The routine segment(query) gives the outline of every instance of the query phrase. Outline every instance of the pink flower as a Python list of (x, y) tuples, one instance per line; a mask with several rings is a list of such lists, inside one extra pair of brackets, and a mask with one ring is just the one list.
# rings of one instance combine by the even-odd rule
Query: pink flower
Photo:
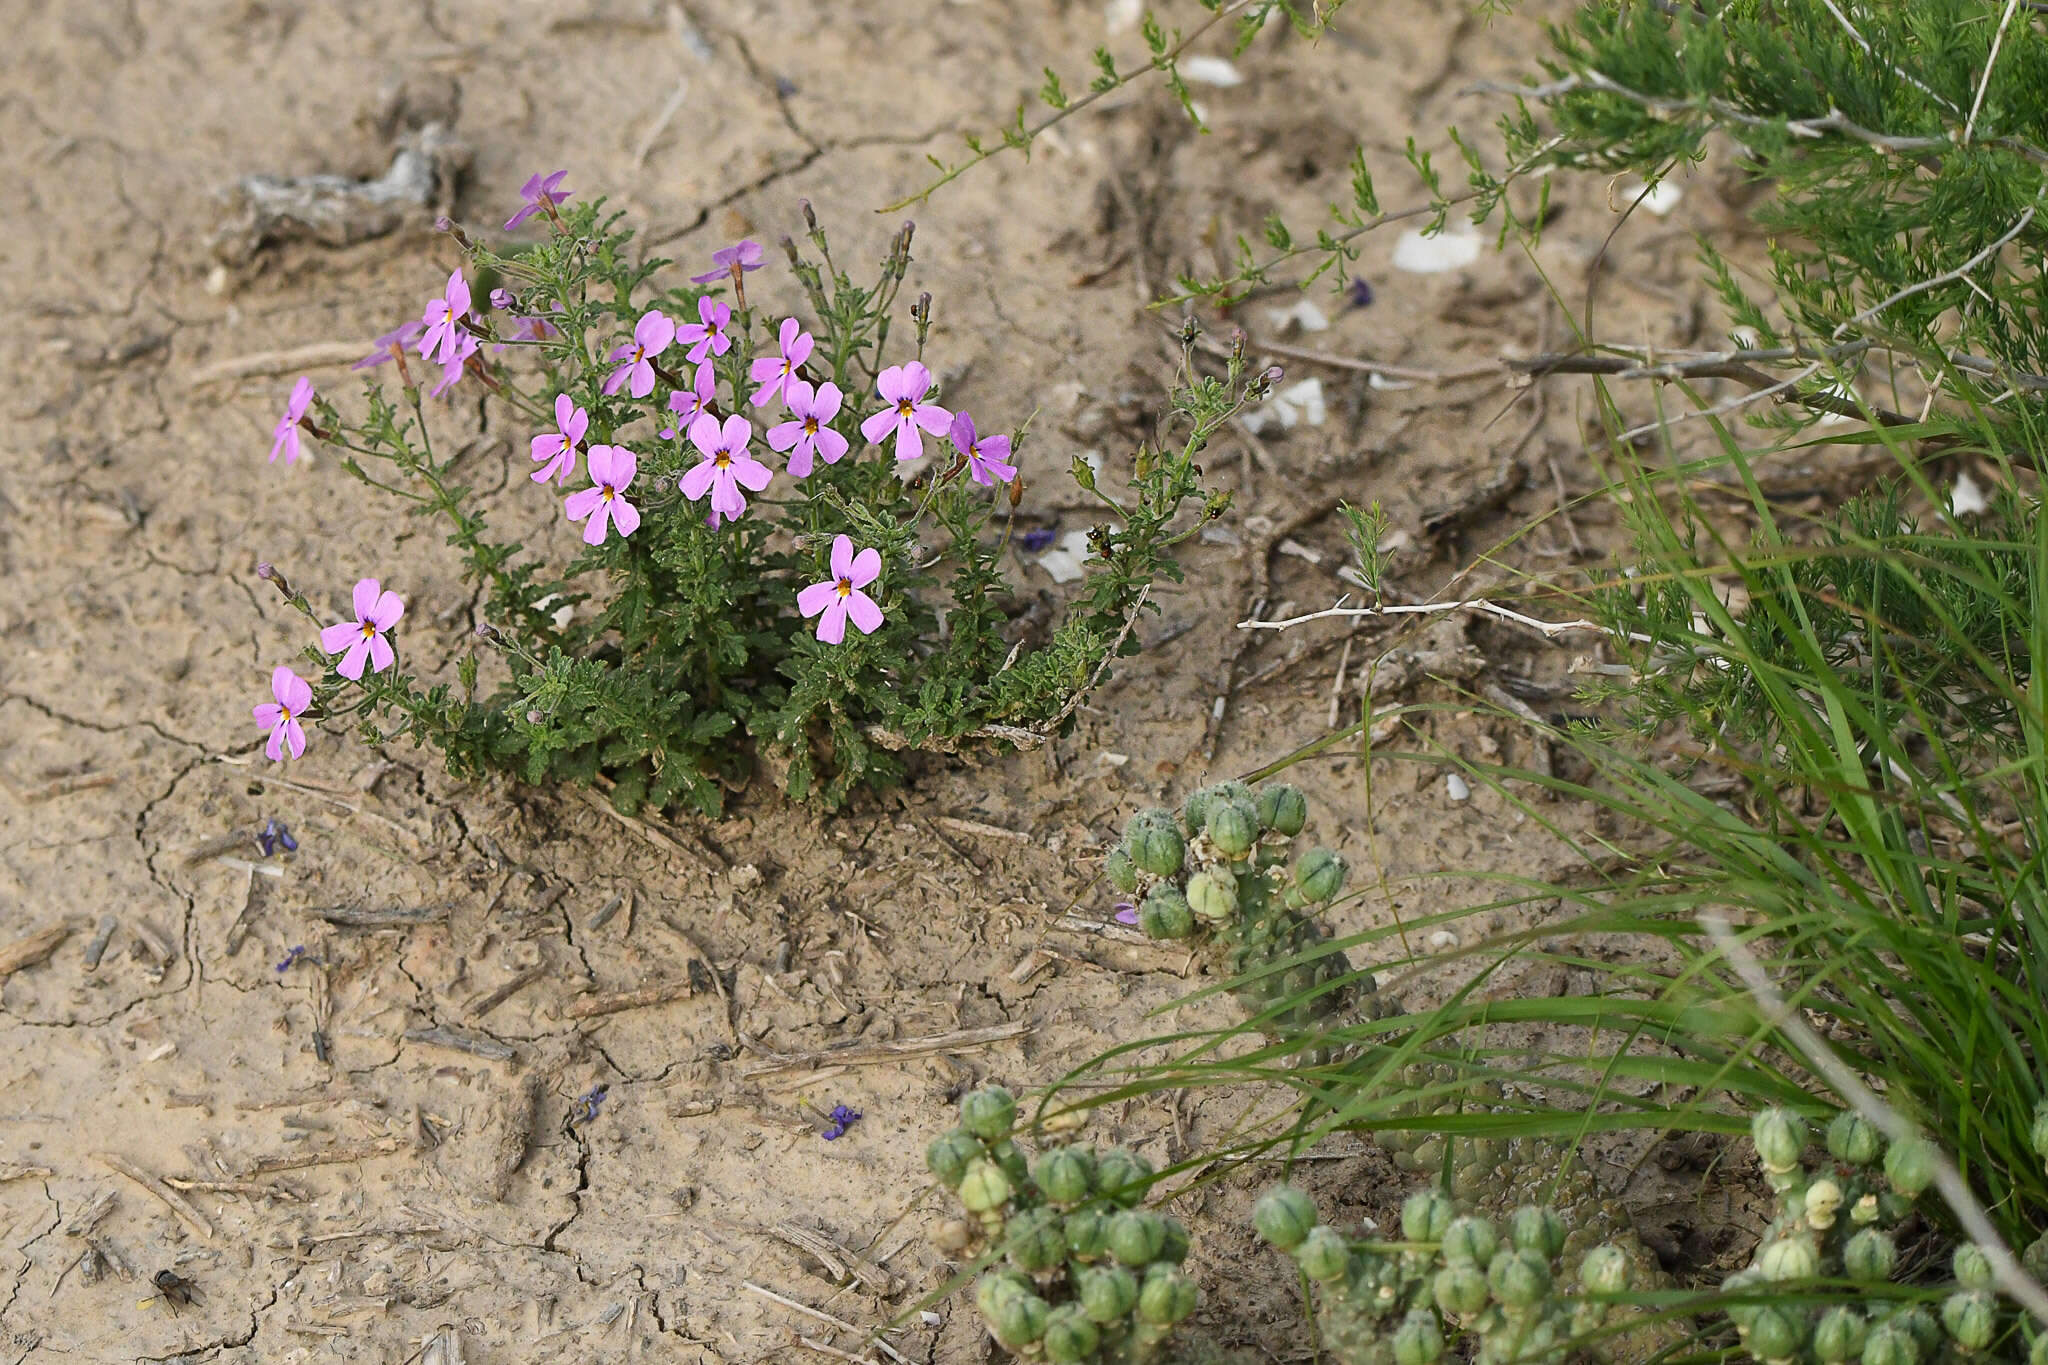
[(282, 761), (287, 746), (294, 760), (302, 755), (305, 748), (305, 737), (299, 718), (312, 703), (312, 686), (287, 666), (280, 665), (273, 671), (272, 680), (274, 702), (256, 705), (251, 712), (259, 726), (270, 732), (265, 754), (273, 761)]
[(530, 476), (535, 483), (546, 483), (558, 477), (565, 484), (573, 473), (576, 461), (576, 447), (582, 440), (588, 427), (589, 415), (566, 394), (557, 395), (554, 406), (559, 432), (534, 436), (530, 441), (531, 458), (542, 466)]
[(622, 362), (605, 381), (603, 391), (606, 396), (613, 396), (630, 381), (630, 391), (633, 397), (646, 398), (652, 393), (656, 378), (652, 358), (664, 352), (676, 340), (677, 328), (659, 309), (645, 313), (636, 324), (633, 341), (614, 348), (608, 359)]
[(301, 455), (300, 425), (315, 395), (314, 387), (309, 377), (300, 376), (290, 393), (286, 408), (273, 430), (273, 444), (268, 461), (274, 463), (282, 452), (288, 468)]
[(674, 439), (679, 431), (687, 431), (695, 416), (708, 410), (716, 391), (716, 375), (712, 364), (698, 366), (691, 387), (672, 392), (667, 403), (668, 410), (677, 414), (674, 425), (662, 429), (659, 434), (663, 440)]
[(764, 263), (764, 252), (759, 244), (750, 240), (743, 240), (733, 246), (719, 249), (712, 256), (714, 267), (711, 271), (691, 277), (691, 282), (700, 285), (713, 283), (728, 277), (736, 264), (742, 274), (760, 269)]
[(785, 395), (791, 382), (804, 382), (797, 378), (797, 371), (813, 352), (815, 341), (810, 334), (802, 331), (797, 318), (787, 318), (779, 326), (779, 355), (756, 358), (750, 366), (750, 378), (762, 384), (751, 398), (752, 406), (760, 408)]
[(953, 416), (949, 411), (923, 400), (931, 384), (931, 375), (925, 366), (914, 361), (905, 365), (886, 368), (878, 377), (878, 393), (890, 406), (864, 420), (860, 429), (870, 444), (881, 444), (893, 434), (896, 438), (896, 454), (899, 461), (915, 460), (923, 454), (920, 430), (939, 436), (948, 431)]
[(572, 520), (587, 520), (582, 537), (587, 544), (596, 545), (605, 541), (607, 520), (622, 538), (630, 535), (639, 527), (641, 519), (637, 508), (623, 496), (623, 490), (632, 484), (637, 468), (636, 457), (628, 448), (593, 444), (587, 450), (586, 465), (593, 487), (568, 496), (565, 502), (566, 515)]
[(848, 618), (864, 634), (871, 634), (884, 622), (883, 612), (862, 589), (878, 579), (882, 562), (877, 548), (865, 548), (856, 557), (850, 537), (842, 534), (834, 539), (830, 559), (830, 579), (805, 587), (798, 595), (798, 606), (804, 618), (819, 616), (816, 637), (822, 642), (836, 645), (843, 641)]
[(967, 458), (971, 475), (976, 482), (985, 486), (1009, 482), (1017, 477), (1018, 468), (1007, 461), (1011, 451), (1011, 438), (1006, 435), (978, 436), (971, 416), (963, 410), (954, 416), (949, 435), (954, 446)]
[(731, 348), (731, 338), (724, 330), (730, 320), (731, 310), (728, 304), (707, 297), (700, 299), (698, 305), (701, 322), (684, 325), (676, 331), (677, 338), (689, 346), (688, 358), (692, 364), (703, 364), (708, 355), (724, 356)]
[(802, 379), (791, 379), (787, 386), (785, 400), (793, 419), (770, 428), (766, 434), (768, 445), (778, 452), (787, 452), (786, 468), (793, 477), (804, 478), (812, 471), (814, 456), (829, 464), (835, 463), (846, 454), (849, 444), (846, 438), (828, 425), (841, 408), (842, 393), (829, 379), (814, 389)]
[(416, 319), (405, 322), (399, 327), (381, 335), (373, 341), (373, 351), (351, 365), (352, 370), (363, 370), (373, 368), (394, 359), (399, 352), (418, 338), (424, 330), (424, 322)]
[(694, 501), (711, 493), (711, 523), (715, 528), (720, 518), (731, 522), (744, 514), (747, 504), (742, 488), (758, 493), (767, 487), (773, 474), (746, 450), (752, 433), (751, 423), (736, 415), (726, 418), (722, 426), (713, 414), (706, 412), (696, 416), (689, 427), (689, 438), (703, 456), (699, 464), (682, 475), (679, 486), (684, 495)]
[(464, 333), (458, 339), (453, 353), (442, 360), (442, 377), (428, 393), (433, 397), (440, 397), (461, 379), (466, 369), (469, 358), (478, 352), (481, 346), (474, 336)]
[(329, 653), (343, 655), (335, 670), (341, 676), (356, 682), (361, 679), (367, 658), (372, 672), (380, 672), (394, 664), (395, 654), (385, 635), (404, 614), (404, 602), (395, 592), (380, 589), (379, 580), (364, 577), (354, 585), (353, 604), (357, 619), (325, 627), (320, 634), (321, 647)]
[(516, 230), (524, 221), (535, 213), (545, 211), (569, 198), (568, 192), (557, 190), (566, 175), (566, 169), (556, 171), (544, 177), (537, 172), (522, 185), (521, 194), (524, 201), (520, 209), (506, 222), (504, 231)]
[(449, 276), (443, 296), (429, 301), (421, 318), (424, 329), (418, 341), (418, 353), (446, 366), (459, 353), (461, 341), (468, 335), (461, 323), (471, 310), (471, 294), (460, 267)]

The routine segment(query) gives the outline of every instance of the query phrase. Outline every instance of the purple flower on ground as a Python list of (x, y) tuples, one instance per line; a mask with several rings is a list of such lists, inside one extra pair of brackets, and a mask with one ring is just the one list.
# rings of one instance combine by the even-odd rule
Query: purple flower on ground
[(576, 449), (586, 433), (589, 421), (588, 414), (566, 394), (557, 395), (554, 406), (559, 431), (533, 437), (530, 444), (531, 458), (542, 466), (530, 476), (534, 482), (544, 484), (558, 477), (564, 485), (572, 475), (576, 461)]
[(815, 635), (822, 643), (841, 644), (848, 619), (864, 634), (872, 634), (885, 620), (881, 609), (863, 589), (876, 581), (882, 568), (879, 551), (871, 546), (855, 554), (851, 538), (842, 534), (835, 537), (830, 556), (830, 578), (800, 590), (797, 601), (803, 617), (819, 617)]
[(539, 172), (532, 175), (521, 188), (523, 203), (519, 210), (506, 222), (504, 230), (509, 231), (515, 230), (530, 216), (567, 200), (570, 195), (558, 188), (568, 172), (563, 168), (544, 177)]
[(594, 1086), (574, 1101), (569, 1121), (571, 1126), (594, 1121), (598, 1116), (601, 1107), (608, 1094), (609, 1086), (601, 1083)]
[(252, 707), (252, 715), (259, 726), (269, 732), (265, 753), (272, 761), (282, 761), (287, 750), (294, 759), (302, 757), (305, 747), (305, 736), (299, 719), (310, 706), (312, 698), (312, 686), (288, 666), (279, 665), (272, 674), (273, 702)]
[(500, 311), (510, 310), (517, 302), (516, 297), (509, 291), (501, 287), (492, 290), (489, 296), (489, 303), (491, 308)]
[(862, 421), (861, 432), (871, 444), (882, 444), (893, 434), (896, 439), (896, 455), (900, 462), (914, 460), (923, 455), (921, 431), (937, 435), (948, 433), (953, 413), (923, 399), (933, 380), (925, 365), (914, 361), (904, 365), (885, 368), (878, 377), (877, 390), (888, 406)]
[(465, 333), (459, 337), (453, 354), (442, 362), (442, 376), (429, 392), (429, 396), (438, 398), (459, 382), (467, 367), (467, 361), (480, 350), (480, 344), (475, 337)]
[(586, 468), (592, 480), (592, 487), (570, 495), (565, 501), (565, 511), (570, 520), (586, 521), (582, 539), (588, 544), (596, 545), (605, 541), (607, 521), (621, 537), (629, 536), (639, 527), (641, 519), (637, 508), (622, 495), (632, 482), (637, 470), (637, 457), (626, 447), (591, 445), (586, 452)]
[(1029, 552), (1042, 551), (1052, 544), (1057, 535), (1057, 528), (1048, 527), (1027, 529), (1019, 538), (1023, 549)]
[(652, 393), (657, 377), (651, 360), (667, 350), (677, 337), (676, 325), (657, 308), (644, 314), (636, 324), (633, 341), (620, 345), (611, 352), (608, 359), (621, 362), (604, 383), (603, 394), (611, 396), (630, 383), (630, 394), (636, 398), (646, 398)]
[(274, 463), (282, 452), (286, 465), (290, 466), (301, 454), (301, 423), (315, 395), (314, 387), (309, 377), (301, 376), (291, 390), (286, 408), (273, 429), (273, 443), (268, 461)]
[(1001, 434), (979, 437), (971, 416), (964, 410), (954, 416), (949, 432), (952, 443), (967, 458), (970, 474), (976, 483), (986, 486), (1009, 482), (1017, 477), (1018, 468), (1007, 461), (1011, 451), (1011, 437)]
[(702, 365), (710, 355), (724, 356), (731, 347), (731, 338), (724, 329), (730, 321), (731, 311), (729, 304), (706, 297), (698, 301), (700, 322), (686, 324), (676, 330), (676, 338), (690, 347), (687, 355), (691, 363)]
[(813, 352), (815, 342), (811, 334), (803, 331), (797, 319), (788, 317), (780, 324), (778, 355), (758, 357), (750, 366), (749, 378), (761, 384), (750, 401), (757, 408), (765, 407), (778, 398), (785, 399), (790, 384), (804, 382), (797, 377), (798, 370)]
[(717, 250), (712, 255), (713, 269), (703, 274), (691, 277), (691, 282), (699, 285), (714, 283), (729, 276), (736, 264), (742, 273), (760, 269), (764, 263), (765, 252), (759, 244), (750, 240), (743, 240), (735, 245)]
[(1137, 910), (1133, 903), (1126, 901), (1116, 902), (1114, 918), (1118, 923), (1135, 927), (1139, 921)]
[(399, 327), (377, 337), (373, 343), (373, 350), (350, 367), (355, 370), (365, 370), (392, 361), (401, 350), (419, 338), (425, 325), (421, 320), (415, 319), (403, 323)]
[(1369, 307), (1374, 301), (1374, 292), (1370, 283), (1361, 277), (1352, 277), (1346, 289), (1347, 298), (1351, 307), (1356, 308)]
[(693, 501), (710, 494), (711, 523), (715, 528), (720, 518), (729, 522), (744, 514), (747, 504), (742, 488), (758, 493), (766, 488), (772, 477), (771, 471), (746, 450), (752, 434), (751, 424), (737, 415), (727, 417), (722, 425), (711, 412), (697, 414), (689, 426), (689, 439), (702, 455), (700, 463), (683, 474), (679, 483), (682, 493)]
[(422, 315), (423, 331), (418, 342), (418, 353), (445, 366), (459, 353), (462, 341), (468, 336), (461, 323), (471, 310), (471, 294), (460, 267), (450, 275), (442, 296), (429, 301)]
[(833, 1141), (844, 1135), (853, 1124), (862, 1118), (862, 1114), (843, 1104), (834, 1106), (829, 1115), (830, 1125), (821, 1135), (824, 1141)]
[(791, 379), (784, 398), (793, 419), (769, 428), (766, 438), (771, 449), (787, 453), (786, 468), (793, 477), (804, 478), (813, 470), (814, 457), (829, 465), (835, 463), (847, 453), (849, 441), (829, 425), (841, 408), (842, 394), (835, 384), (827, 379), (815, 389), (802, 379)]
[(380, 672), (394, 664), (395, 654), (385, 635), (404, 614), (404, 602), (394, 591), (381, 590), (378, 579), (364, 577), (354, 585), (353, 604), (357, 619), (325, 627), (320, 634), (321, 647), (329, 653), (343, 655), (336, 667), (337, 674), (353, 681), (361, 680), (366, 659), (372, 672)]
[(697, 367), (691, 386), (672, 391), (667, 403), (668, 410), (677, 414), (673, 425), (661, 430), (659, 434), (663, 440), (674, 439), (680, 430), (686, 432), (696, 415), (708, 411), (716, 393), (716, 376), (713, 366), (707, 364)]
[(285, 852), (296, 852), (298, 843), (284, 823), (274, 818), (269, 818), (255, 837), (261, 857), (270, 858), (281, 846)]

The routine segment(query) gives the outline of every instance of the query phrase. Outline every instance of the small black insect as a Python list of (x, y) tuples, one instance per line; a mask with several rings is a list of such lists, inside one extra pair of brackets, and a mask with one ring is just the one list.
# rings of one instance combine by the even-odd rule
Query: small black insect
[(152, 1281), (162, 1302), (175, 1314), (180, 1308), (193, 1305), (200, 1296), (194, 1282), (171, 1269), (163, 1269), (155, 1273)]

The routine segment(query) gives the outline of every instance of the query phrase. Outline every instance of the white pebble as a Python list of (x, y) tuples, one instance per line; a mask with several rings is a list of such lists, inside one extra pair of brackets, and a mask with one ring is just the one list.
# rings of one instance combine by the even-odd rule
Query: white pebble
[(1455, 947), (1458, 943), (1458, 937), (1453, 933), (1446, 930), (1439, 930), (1429, 935), (1428, 944), (1434, 950), (1443, 950)]
[(1967, 471), (1958, 473), (1953, 489), (1951, 499), (1951, 511), (1953, 515), (1962, 516), (1976, 515), (1989, 510), (1990, 502), (1986, 495)]
[(1448, 773), (1446, 777), (1446, 788), (1449, 799), (1455, 802), (1467, 801), (1471, 795), (1469, 784), (1459, 773)]
[(1182, 57), (1177, 64), (1182, 77), (1190, 82), (1224, 88), (1234, 87), (1243, 83), (1245, 78), (1231, 62), (1224, 58), (1209, 56)]
[(1397, 269), (1412, 273), (1440, 273), (1465, 267), (1476, 261), (1481, 253), (1483, 239), (1477, 231), (1467, 224), (1452, 225), (1434, 236), (1426, 236), (1419, 230), (1405, 231), (1398, 240), (1393, 255), (1392, 265)]

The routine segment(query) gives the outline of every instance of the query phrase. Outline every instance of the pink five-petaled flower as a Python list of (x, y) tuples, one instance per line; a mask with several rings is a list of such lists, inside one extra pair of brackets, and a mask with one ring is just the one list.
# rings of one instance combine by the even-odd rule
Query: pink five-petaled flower
[(312, 698), (312, 686), (287, 666), (281, 664), (273, 671), (272, 684), (274, 702), (256, 705), (251, 712), (259, 726), (270, 732), (265, 754), (273, 761), (281, 761), (288, 747), (292, 758), (302, 757), (305, 747), (305, 737), (299, 719), (310, 705)]
[(940, 436), (948, 432), (952, 419), (950, 411), (923, 400), (932, 383), (930, 372), (920, 363), (914, 361), (905, 365), (885, 368), (878, 377), (878, 393), (890, 405), (865, 419), (860, 427), (869, 444), (882, 444), (893, 434), (896, 438), (896, 455), (900, 462), (914, 460), (923, 454), (920, 430)]
[(736, 265), (742, 274), (763, 268), (765, 254), (761, 246), (750, 240), (743, 240), (733, 246), (719, 249), (712, 256), (714, 267), (711, 271), (690, 278), (694, 284), (710, 284), (728, 277)]
[(585, 464), (594, 486), (569, 496), (565, 501), (565, 511), (570, 520), (587, 520), (582, 537), (587, 544), (596, 545), (605, 541), (607, 519), (621, 537), (629, 536), (639, 527), (641, 519), (637, 508), (622, 495), (633, 480), (637, 467), (636, 456), (626, 447), (591, 445), (587, 451)]
[(815, 343), (811, 334), (802, 331), (797, 318), (787, 318), (779, 326), (779, 354), (757, 358), (750, 366), (750, 378), (762, 385), (751, 398), (752, 405), (758, 408), (765, 407), (778, 398), (785, 398), (791, 383), (802, 383), (796, 373), (813, 351)]
[(630, 381), (630, 394), (636, 398), (646, 398), (652, 393), (656, 378), (652, 359), (667, 350), (677, 337), (676, 325), (656, 308), (644, 314), (636, 324), (633, 341), (615, 348), (607, 358), (621, 363), (606, 380), (603, 391), (606, 396), (613, 396)]
[(849, 443), (846, 438), (828, 425), (840, 410), (842, 393), (829, 379), (815, 388), (801, 379), (793, 379), (788, 383), (785, 400), (793, 419), (770, 428), (765, 436), (770, 447), (779, 452), (787, 452), (786, 468), (792, 477), (803, 478), (812, 472), (814, 456), (828, 464), (834, 464), (847, 453)]
[(715, 396), (716, 386), (715, 369), (707, 363), (696, 369), (694, 380), (690, 386), (672, 391), (666, 407), (677, 415), (674, 424), (659, 431), (661, 439), (675, 439), (679, 430), (686, 432), (695, 415), (708, 410)]
[(877, 548), (865, 548), (855, 555), (851, 539), (842, 533), (834, 539), (830, 559), (830, 579), (803, 588), (798, 595), (798, 606), (804, 617), (819, 616), (815, 637), (827, 644), (840, 644), (843, 640), (848, 619), (864, 634), (872, 634), (884, 621), (882, 610), (862, 589), (874, 582), (880, 575), (881, 558)]
[(380, 672), (394, 664), (395, 654), (385, 635), (401, 618), (405, 610), (403, 600), (393, 591), (380, 589), (379, 580), (364, 577), (353, 588), (353, 605), (357, 619), (325, 627), (320, 634), (321, 647), (329, 653), (343, 655), (335, 670), (342, 677), (358, 682), (363, 675), (366, 659), (372, 672)]
[(404, 323), (399, 327), (379, 336), (372, 344), (375, 349), (351, 365), (352, 370), (370, 369), (392, 360), (404, 347), (409, 345), (420, 336), (424, 329), (424, 324), (421, 320), (415, 319)]
[(684, 495), (694, 501), (710, 493), (711, 523), (715, 528), (721, 518), (732, 522), (745, 513), (747, 503), (741, 488), (758, 493), (767, 487), (773, 474), (746, 450), (752, 434), (751, 423), (736, 415), (726, 418), (722, 426), (715, 415), (706, 411), (696, 416), (689, 426), (689, 438), (703, 456), (699, 464), (683, 474), (679, 486)]
[(438, 398), (460, 380), (466, 369), (468, 360), (480, 350), (480, 344), (474, 336), (464, 333), (459, 337), (453, 353), (442, 360), (442, 377), (429, 392), (430, 396)]
[(515, 230), (528, 218), (568, 199), (568, 193), (557, 189), (567, 174), (566, 169), (556, 171), (544, 177), (539, 173), (532, 175), (521, 188), (523, 203), (519, 210), (506, 222), (504, 230), (509, 231)]
[(676, 332), (677, 339), (690, 346), (688, 358), (692, 364), (703, 364), (710, 355), (724, 356), (731, 347), (731, 338), (724, 330), (730, 320), (731, 310), (728, 304), (707, 297), (698, 300), (700, 322), (682, 325)]
[(954, 416), (949, 435), (953, 444), (967, 460), (972, 478), (979, 484), (990, 486), (999, 482), (1006, 483), (1017, 477), (1018, 468), (1007, 461), (1011, 451), (1011, 438), (1007, 435), (978, 436), (973, 420), (967, 412), (961, 411)]
[(554, 406), (559, 431), (532, 437), (530, 445), (532, 459), (542, 466), (530, 476), (535, 483), (546, 483), (557, 477), (565, 484), (573, 473), (576, 460), (576, 449), (586, 433), (589, 415), (566, 394), (557, 395)]
[(442, 296), (428, 302), (421, 318), (424, 329), (418, 341), (418, 353), (446, 366), (459, 356), (462, 341), (469, 336), (461, 324), (471, 310), (471, 294), (460, 267), (450, 275)]
[(296, 382), (289, 396), (286, 408), (273, 430), (273, 444), (268, 461), (275, 463), (281, 452), (288, 467), (301, 455), (300, 425), (315, 395), (314, 387), (309, 377), (302, 376)]

